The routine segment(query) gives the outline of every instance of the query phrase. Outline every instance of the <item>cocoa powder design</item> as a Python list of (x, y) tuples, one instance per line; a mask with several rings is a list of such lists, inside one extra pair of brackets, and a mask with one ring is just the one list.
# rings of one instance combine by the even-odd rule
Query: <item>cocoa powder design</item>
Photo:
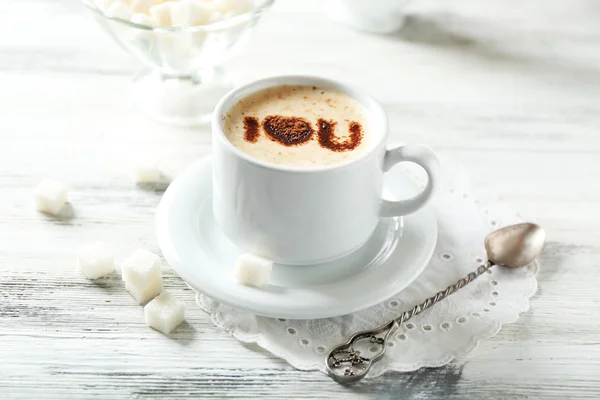
[(343, 141), (335, 136), (335, 128), (337, 123), (333, 121), (327, 121), (323, 119), (319, 119), (317, 123), (318, 125), (318, 140), (321, 147), (337, 152), (348, 151), (352, 150), (359, 146), (363, 137), (362, 126), (359, 122), (352, 121), (349, 124), (350, 137)]
[(301, 144), (311, 140), (314, 132), (310, 123), (304, 119), (299, 117), (290, 117), (276, 115), (272, 116), (267, 116), (263, 121), (263, 128), (269, 138), (285, 146), (293, 146)]
[(244, 139), (251, 143), (256, 143), (260, 134), (259, 129), (260, 127), (258, 119), (255, 117), (248, 116), (244, 118), (244, 126), (245, 132)]
[[(285, 146), (295, 146), (306, 142), (312, 139), (314, 131), (310, 123), (301, 117), (290, 117), (275, 115), (267, 116), (263, 121), (262, 126), (267, 135), (270, 139), (279, 143)], [(350, 151), (354, 149), (360, 145), (363, 137), (362, 125), (354, 121), (349, 122), (349, 128), (350, 136), (343, 141), (334, 135), (337, 122), (320, 119), (317, 121), (318, 129), (317, 133), (319, 145), (324, 148), (337, 152)], [(251, 143), (256, 143), (260, 134), (260, 123), (256, 117), (248, 116), (244, 118), (245, 140)]]

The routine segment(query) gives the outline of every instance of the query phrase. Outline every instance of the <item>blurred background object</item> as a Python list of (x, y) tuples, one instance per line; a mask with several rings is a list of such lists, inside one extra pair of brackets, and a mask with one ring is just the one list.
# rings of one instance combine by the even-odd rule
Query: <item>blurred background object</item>
[(111, 16), (88, 1), (84, 3), (98, 23), (110, 37), (124, 49), (145, 65), (146, 69), (138, 74), (132, 87), (131, 97), (132, 105), (154, 119), (178, 125), (191, 126), (207, 122), (217, 100), (232, 87), (224, 73), (219, 67), (243, 41), (265, 11), (273, 4), (275, 0), (255, 0), (253, 10), (203, 25), (193, 26), (158, 27), (133, 22), (115, 16)]
[(391, 33), (399, 30), (404, 25), (404, 19), (403, 8), (412, 0), (379, 0), (375, 1), (367, 0), (331, 0), (328, 5), (328, 14), (332, 19), (350, 26), (356, 29), (376, 33)]

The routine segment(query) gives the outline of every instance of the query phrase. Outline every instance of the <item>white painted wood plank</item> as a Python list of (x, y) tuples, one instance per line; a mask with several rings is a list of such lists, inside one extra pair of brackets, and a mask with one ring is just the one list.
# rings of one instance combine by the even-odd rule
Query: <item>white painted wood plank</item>
[[(364, 87), (384, 102), (394, 129), (393, 141), (428, 143), (445, 158), (458, 161), (469, 171), (476, 196), (485, 201), (504, 201), (547, 228), (549, 240), (539, 278), (540, 289), (529, 312), (481, 345), (471, 356), (445, 367), (406, 374), (391, 374), (345, 388), (319, 373), (297, 371), (254, 346), (245, 346), (215, 329), (207, 316), (194, 306), (192, 293), (168, 267), (164, 266), (165, 286), (188, 306), (187, 322), (168, 339), (144, 326), (142, 311), (125, 291), (116, 275), (93, 285), (74, 269), (76, 249), (89, 240), (104, 239), (118, 242), (120, 257), (139, 246), (158, 252), (152, 218), (162, 192), (137, 189), (128, 179), (128, 158), (135, 153), (156, 153), (174, 175), (210, 149), (208, 129), (175, 129), (149, 121), (127, 109), (126, 92), (137, 63), (117, 48), (88, 17), (77, 1), (0, 1), (0, 105), (0, 398), (173, 398), (187, 396), (206, 398), (353, 398), (460, 399), (469, 398), (600, 399), (600, 299), (596, 292), (600, 282), (599, 208), (600, 105), (600, 7), (593, 1), (490, 0), (414, 1), (404, 30), (392, 37), (363, 34), (330, 22), (319, 10), (319, 1), (280, 1), (254, 33), (247, 47), (227, 64), (238, 82), (277, 73), (312, 73), (338, 77)], [(39, 180), (51, 174), (71, 185), (74, 218), (54, 220), (32, 211), (30, 193)]]

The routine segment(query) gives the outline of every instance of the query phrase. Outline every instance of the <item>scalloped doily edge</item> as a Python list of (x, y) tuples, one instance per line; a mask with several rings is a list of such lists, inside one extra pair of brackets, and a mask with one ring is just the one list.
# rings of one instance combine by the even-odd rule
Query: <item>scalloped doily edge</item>
[[(473, 338), (467, 345), (454, 351), (450, 354), (446, 354), (435, 359), (427, 360), (414, 364), (398, 366), (391, 364), (389, 369), (378, 371), (369, 375), (369, 378), (375, 378), (389, 371), (402, 372), (412, 372), (422, 368), (434, 368), (446, 365), (457, 359), (466, 357), (475, 351), (481, 342), (497, 335), (504, 325), (516, 322), (522, 313), (526, 312), (530, 309), (531, 299), (537, 292), (538, 287), (537, 276), (540, 266), (539, 260), (531, 266), (527, 276), (531, 283), (530, 291), (527, 293), (523, 307), (517, 309), (515, 315), (501, 322), (497, 321), (483, 334)], [(290, 360), (290, 356), (269, 345), (262, 334), (249, 336), (240, 334), (235, 328), (231, 329), (226, 329), (216, 318), (217, 312), (209, 310), (202, 305), (199, 299), (201, 293), (195, 292), (196, 304), (205, 312), (211, 316), (211, 320), (214, 325), (241, 342), (249, 344), (255, 344), (269, 352), (273, 355), (284, 360), (294, 368), (299, 370), (308, 371), (313, 371), (317, 370), (326, 373), (325, 366), (325, 352), (323, 356), (323, 363), (319, 365), (311, 364), (299, 364)]]
[[(526, 296), (524, 304), (520, 309), (516, 310), (516, 314), (502, 322), (498, 321), (488, 330), (483, 334), (473, 338), (467, 345), (454, 351), (450, 354), (444, 355), (438, 358), (408, 365), (397, 366), (391, 365), (389, 369), (379, 371), (369, 375), (370, 378), (374, 378), (383, 374), (389, 371), (404, 372), (412, 372), (422, 368), (432, 368), (444, 366), (457, 359), (466, 357), (475, 351), (481, 342), (497, 335), (504, 325), (516, 322), (522, 313), (526, 312), (530, 309), (531, 299), (537, 292), (538, 287), (537, 276), (540, 266), (539, 261), (536, 261), (527, 275), (531, 283), (530, 290)], [(290, 360), (290, 356), (269, 345), (262, 334), (249, 336), (240, 334), (235, 328), (227, 330), (216, 318), (217, 312), (211, 311), (202, 306), (199, 300), (200, 293), (196, 292), (196, 304), (204, 311), (211, 316), (211, 320), (213, 324), (239, 341), (245, 343), (250, 344), (254, 343), (279, 358), (284, 360), (289, 364), (296, 369), (306, 371), (318, 370), (326, 374), (324, 361), (321, 365), (309, 364), (298, 364)]]

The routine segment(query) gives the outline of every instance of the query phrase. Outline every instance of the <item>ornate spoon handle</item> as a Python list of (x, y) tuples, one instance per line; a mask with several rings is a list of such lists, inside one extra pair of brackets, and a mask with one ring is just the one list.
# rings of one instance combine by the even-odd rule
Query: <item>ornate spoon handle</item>
[[(495, 264), (489, 260), (487, 264), (479, 266), (476, 271), (472, 272), (452, 285), (428, 298), (422, 303), (403, 313), (397, 318), (384, 325), (374, 329), (359, 332), (350, 337), (346, 342), (333, 348), (326, 357), (326, 368), (329, 375), (336, 381), (342, 383), (348, 383), (355, 382), (365, 377), (373, 364), (381, 359), (385, 353), (388, 340), (400, 325), (434, 305), (468, 284), (487, 271)], [(377, 345), (375, 354), (369, 357), (364, 357), (354, 346), (362, 340), (372, 348)]]

